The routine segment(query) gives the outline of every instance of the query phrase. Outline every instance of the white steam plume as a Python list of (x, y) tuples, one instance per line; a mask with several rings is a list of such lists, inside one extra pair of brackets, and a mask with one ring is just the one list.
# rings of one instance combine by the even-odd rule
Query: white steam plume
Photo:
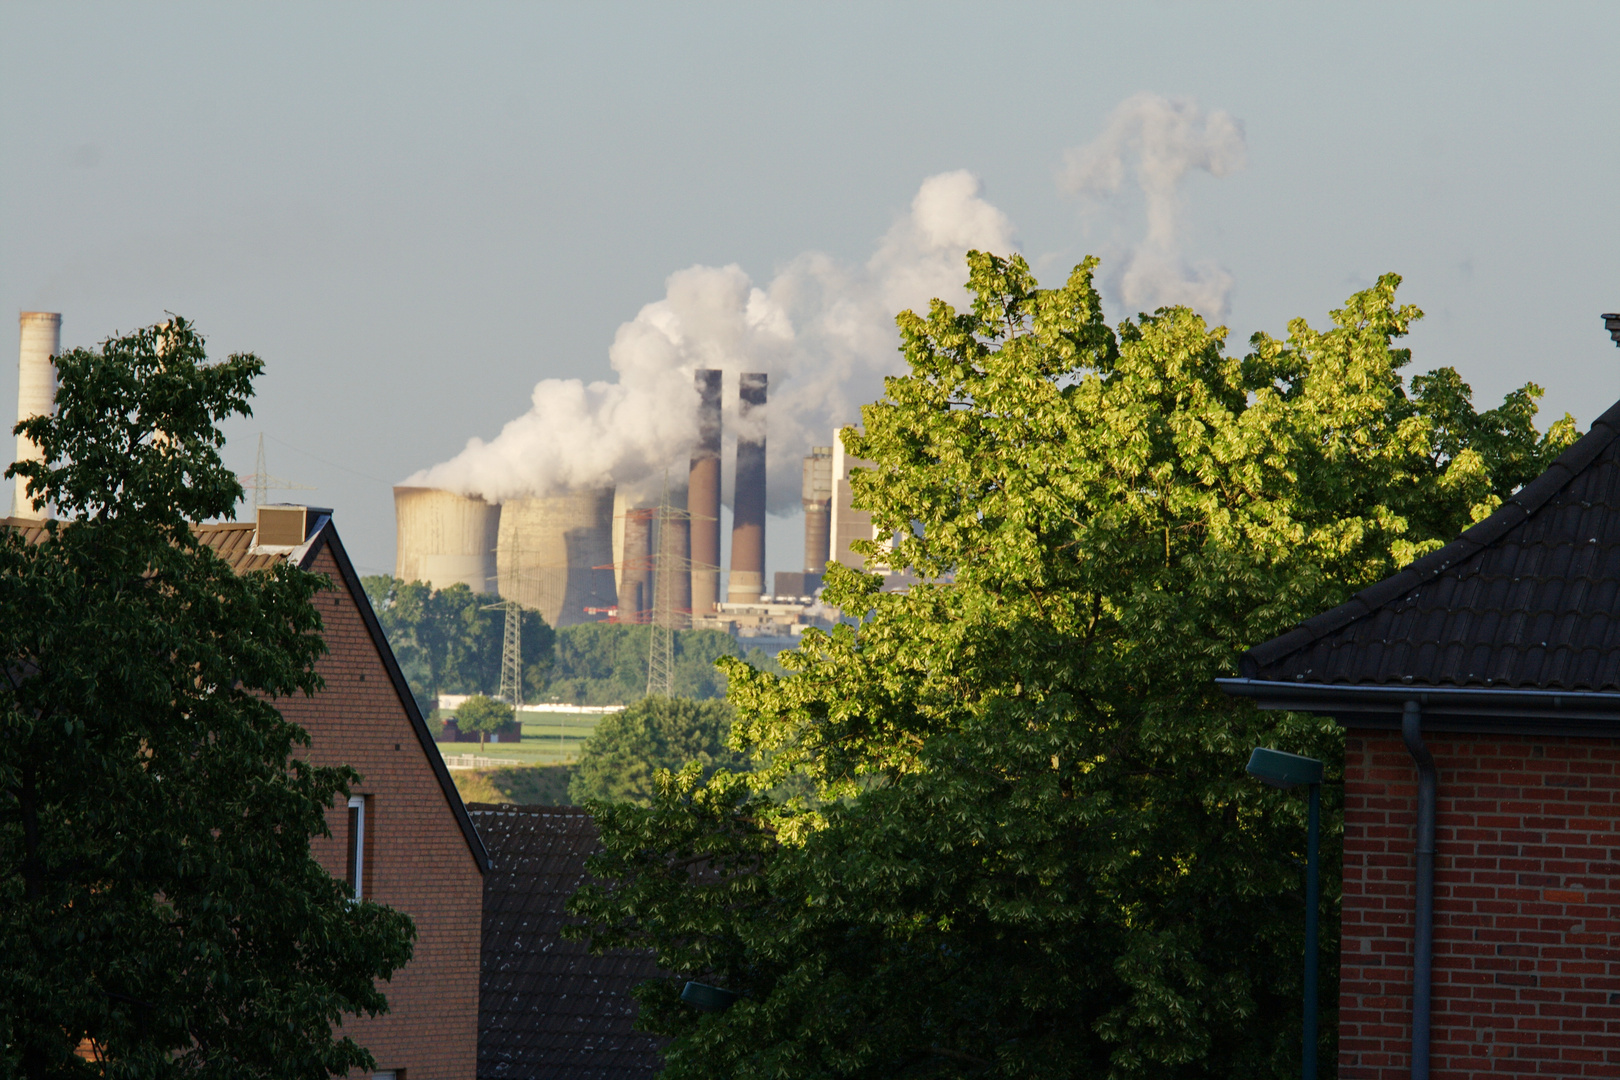
[(859, 407), (882, 395), (882, 378), (903, 368), (893, 316), (905, 307), (923, 310), (934, 296), (959, 304), (966, 300), (964, 254), (970, 247), (1004, 253), (1012, 250), (1012, 225), (1002, 212), (981, 198), (979, 180), (964, 170), (924, 180), (907, 214), (891, 228), (864, 266), (847, 266), (819, 252), (800, 255), (762, 288), (737, 266), (687, 268), (668, 277), (665, 298), (647, 305), (618, 331), (608, 354), (617, 382), (547, 379), (535, 385), (531, 408), (488, 442), (472, 438), (461, 453), (404, 481), (498, 500), (616, 482), (642, 498), (655, 498), (665, 470), (682, 481), (696, 432), (694, 370), (706, 367), (723, 369), (727, 450), (737, 434), (737, 375), (748, 370), (769, 373), (767, 424), (769, 507), (775, 513), (799, 508), (802, 459), (812, 445), (828, 445), (835, 427), (859, 421)]
[(1214, 263), (1189, 264), (1181, 253), (1181, 181), (1191, 170), (1202, 170), (1220, 178), (1244, 167), (1246, 147), (1242, 123), (1223, 111), (1205, 112), (1192, 99), (1167, 97), (1144, 92), (1127, 99), (1115, 109), (1103, 134), (1089, 144), (1067, 151), (1059, 181), (1067, 191), (1098, 199), (1115, 198), (1129, 177), (1140, 189), (1146, 203), (1147, 235), (1131, 249), (1116, 283), (1122, 302), (1133, 310), (1150, 310), (1169, 305), (1187, 305), (1216, 320), (1225, 316), (1232, 277)]

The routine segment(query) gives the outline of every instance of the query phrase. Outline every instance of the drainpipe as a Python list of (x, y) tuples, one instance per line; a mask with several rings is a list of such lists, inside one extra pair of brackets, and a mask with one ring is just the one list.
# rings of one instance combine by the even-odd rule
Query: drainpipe
[(1433, 756), (1423, 742), (1421, 734), (1421, 708), (1416, 700), (1405, 702), (1402, 723), (1402, 736), (1419, 774), (1416, 832), (1416, 868), (1413, 954), (1414, 958), (1412, 1033), (1411, 1043), (1411, 1080), (1430, 1080), (1430, 1066), (1434, 875), (1437, 775)]

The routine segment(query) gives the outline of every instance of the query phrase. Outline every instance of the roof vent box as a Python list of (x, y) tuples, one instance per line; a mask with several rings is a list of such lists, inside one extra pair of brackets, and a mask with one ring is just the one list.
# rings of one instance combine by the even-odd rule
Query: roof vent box
[(331, 511), (300, 505), (262, 505), (257, 508), (257, 524), (256, 545), (260, 547), (294, 547), (303, 544), (317, 519)]

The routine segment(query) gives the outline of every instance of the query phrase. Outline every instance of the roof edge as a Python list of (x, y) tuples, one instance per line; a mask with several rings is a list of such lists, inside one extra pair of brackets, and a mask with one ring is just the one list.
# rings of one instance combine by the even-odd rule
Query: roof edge
[(345, 586), (354, 598), (358, 610), (425, 753), (477, 866), (482, 874), (490, 870), (490, 857), (472, 821), (412, 694), (355, 570), (342, 544), (330, 514), (323, 514), (298, 554), (296, 564), (307, 571), (322, 549), (329, 547)]
[(1461, 533), (1457, 539), (1403, 567), (1394, 574), (1357, 592), (1349, 601), (1302, 621), (1294, 628), (1245, 651), (1239, 659), (1244, 681), (1256, 679), (1260, 669), (1306, 648), (1327, 635), (1368, 616), (1493, 543), (1537, 511), (1590, 464), (1620, 436), (1620, 401), (1594, 420), (1588, 432), (1563, 452), (1543, 473), (1521, 487), (1498, 510)]
[[(1214, 681), (1228, 695), (1251, 698), (1262, 710), (1288, 710), (1332, 715), (1348, 726), (1398, 726), (1406, 702), (1416, 702), (1423, 708), (1426, 726), (1433, 718), (1452, 730), (1502, 731), (1505, 727), (1545, 734), (1559, 733), (1554, 729), (1568, 729), (1565, 733), (1620, 733), (1620, 693), (1407, 685), (1290, 683), (1249, 678), (1222, 678)], [(1357, 718), (1359, 724), (1350, 724), (1348, 718)]]

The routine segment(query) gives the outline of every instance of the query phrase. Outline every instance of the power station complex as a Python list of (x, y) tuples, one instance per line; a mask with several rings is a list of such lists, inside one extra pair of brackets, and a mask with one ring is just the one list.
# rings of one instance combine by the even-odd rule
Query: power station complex
[(762, 420), (767, 400), (767, 375), (743, 372), (738, 380), (739, 430), (735, 463), (729, 568), (721, 581), (722, 372), (713, 368), (696, 371), (698, 437), (691, 453), (684, 484), (671, 489), (661, 505), (632, 505), (611, 486), (509, 500), (497, 505), (444, 490), (404, 486), (394, 487), (397, 527), (396, 576), (442, 588), (458, 583), (534, 608), (554, 627), (611, 619), (628, 622), (672, 621), (673, 625), (747, 632), (786, 622), (787, 609), (807, 606), (829, 557), (856, 567), (862, 560), (848, 550), (851, 540), (873, 536), (869, 513), (850, 509), (848, 470), (862, 463), (843, 454), (842, 446), (816, 447), (804, 460), (802, 500), (805, 513), (804, 570), (777, 574), (774, 593), (767, 592), (765, 578), (766, 446)]
[[(815, 447), (803, 461), (804, 569), (776, 574), (773, 593), (765, 583), (766, 445), (763, 422), (768, 380), (764, 373), (741, 373), (729, 567), (721, 588), (722, 372), (713, 368), (696, 371), (698, 436), (690, 456), (684, 485), (672, 487), (660, 506), (631, 505), (612, 485), (515, 499), (498, 504), (440, 489), (397, 485), (393, 490), (397, 529), (396, 577), (444, 588), (458, 583), (536, 609), (553, 627), (607, 620), (671, 625), (729, 630), (745, 636), (786, 635), (802, 618), (829, 559), (858, 568), (863, 559), (849, 550), (852, 541), (874, 536), (869, 513), (851, 508), (850, 469), (865, 463), (846, 455), (836, 436), (831, 447)], [(18, 420), (49, 413), (54, 405), (61, 322), (59, 313), (25, 312), (20, 315)], [(50, 508), (35, 510), (26, 497), (25, 480), (17, 477), (11, 513), (24, 519), (49, 516)], [(18, 436), (15, 461), (40, 460), (40, 451), (27, 437)]]

